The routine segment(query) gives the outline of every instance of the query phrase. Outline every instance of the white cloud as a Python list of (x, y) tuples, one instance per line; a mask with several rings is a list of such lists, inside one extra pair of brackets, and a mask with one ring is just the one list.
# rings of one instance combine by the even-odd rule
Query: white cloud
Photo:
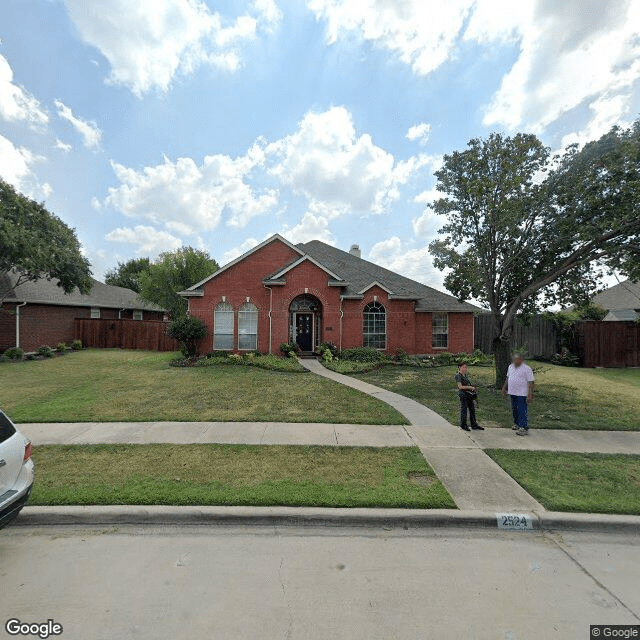
[(295, 244), (298, 243), (308, 242), (312, 240), (319, 240), (331, 244), (335, 244), (335, 239), (329, 228), (329, 220), (323, 216), (317, 216), (308, 210), (304, 215), (297, 225), (291, 226), (286, 225), (279, 233)]
[(450, 57), (456, 42), (459, 32), (473, 5), (472, 0), (401, 0), (307, 0), (307, 4), (317, 18), (326, 20), (326, 37), (329, 44), (336, 42), (343, 32), (355, 31), (364, 39), (392, 52), (404, 63), (410, 65), (416, 74), (425, 75), (436, 69)]
[(267, 146), (265, 152), (268, 158), (276, 161), (270, 168), (270, 173), (297, 193), (306, 196), (315, 214), (321, 208), (325, 217), (330, 218), (349, 213), (367, 214), (384, 212), (390, 202), (398, 198), (398, 187), (406, 182), (431, 160), (426, 155), (416, 156), (398, 163), (392, 154), (374, 144), (369, 134), (357, 135), (351, 114), (345, 107), (332, 107), (325, 112), (308, 112), (299, 124), (297, 131)]
[(129, 217), (141, 218), (157, 224), (162, 224), (183, 234), (214, 229), (220, 223), (223, 213), (229, 213), (228, 225), (238, 227), (245, 226), (253, 217), (268, 212), (278, 203), (278, 192), (273, 189), (266, 189), (257, 194), (247, 181), (252, 170), (263, 162), (263, 154), (259, 148), (253, 146), (246, 154), (235, 159), (223, 154), (206, 156), (200, 166), (188, 157), (179, 158), (174, 162), (165, 157), (163, 164), (146, 167), (139, 171), (116, 163), (111, 163), (121, 185), (109, 189), (105, 202)]
[(167, 91), (177, 72), (190, 73), (201, 64), (208, 64), (232, 71), (240, 66), (239, 48), (244, 43), (254, 38), (260, 29), (271, 31), (278, 23), (282, 14), (273, 0), (256, 0), (248, 14), (240, 15), (228, 24), (217, 12), (212, 12), (202, 0), (138, 0), (132, 3), (127, 0), (65, 0), (69, 14), (82, 39), (99, 50), (109, 62), (111, 69), (110, 82), (127, 86), (139, 97), (152, 90)]
[(397, 235), (374, 244), (367, 259), (377, 264), (393, 271), (427, 285), (442, 288), (444, 274), (435, 268), (427, 246), (416, 247), (409, 243), (404, 243)]
[(63, 153), (67, 153), (72, 150), (72, 145), (64, 142), (60, 139), (56, 139), (56, 141), (55, 148), (63, 152)]
[(0, 55), (0, 118), (9, 121), (25, 121), (35, 126), (46, 125), (49, 119), (47, 114), (41, 107), (37, 99), (23, 88), (13, 82), (13, 70), (4, 56)]
[(84, 120), (75, 116), (71, 109), (59, 100), (55, 100), (55, 104), (59, 117), (72, 125), (72, 126), (82, 137), (84, 146), (89, 149), (97, 149), (100, 144), (102, 133), (96, 124), (97, 123)]
[(640, 3), (636, 0), (479, 0), (451, 0), (445, 3), (434, 0), (306, 0), (317, 19), (325, 20), (327, 43), (333, 43), (347, 32), (355, 33), (363, 39), (389, 51), (411, 67), (417, 75), (426, 75), (457, 56), (461, 43), (475, 43), (487, 47), (506, 45), (518, 48), (516, 61), (505, 75), (486, 109), (484, 120), (486, 126), (502, 126), (509, 130), (526, 129), (537, 133), (580, 105), (590, 108), (590, 119), (573, 138), (598, 137), (618, 118), (625, 117), (631, 107), (632, 96), (640, 90)]
[[(261, 241), (251, 237), (243, 241), (240, 245), (229, 250), (224, 253), (222, 257), (222, 261), (221, 266), (225, 265), (243, 254), (259, 244)], [(270, 236), (273, 234), (268, 234), (263, 240)]]
[(129, 227), (120, 227), (113, 230), (106, 235), (105, 239), (110, 242), (117, 243), (130, 244), (136, 246), (135, 251), (136, 255), (148, 255), (154, 257), (163, 251), (172, 251), (177, 249), (182, 246), (182, 241), (166, 231), (154, 229), (154, 227), (142, 225), (137, 225), (133, 228)]
[(10, 140), (0, 134), (0, 175), (4, 180), (20, 190), (24, 190), (28, 183), (28, 179), (32, 177), (31, 167), (33, 163), (42, 159), (27, 149), (22, 147), (15, 147)]
[[(565, 0), (560, 3), (549, 0), (540, 0), (533, 15), (526, 11), (514, 16), (512, 26), (520, 35), (520, 55), (510, 71), (506, 74), (485, 115), (484, 122), (488, 126), (500, 124), (512, 129), (523, 126), (538, 133), (565, 113), (584, 103), (590, 105), (594, 114), (588, 126), (594, 136), (605, 132), (598, 126), (600, 102), (604, 99), (610, 102), (617, 99), (617, 117), (628, 108), (629, 91), (640, 80), (640, 4), (636, 2), (604, 2), (600, 0)], [(608, 128), (613, 119), (605, 119), (600, 121)]]
[(420, 145), (425, 145), (428, 141), (431, 129), (431, 125), (423, 122), (415, 125), (411, 126), (407, 132), (406, 138), (411, 141), (418, 141)]

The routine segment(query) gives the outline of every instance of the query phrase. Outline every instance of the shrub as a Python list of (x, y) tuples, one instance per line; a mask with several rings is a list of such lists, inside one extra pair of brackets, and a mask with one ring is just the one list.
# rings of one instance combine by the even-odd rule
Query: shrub
[(321, 355), (323, 351), (328, 350), (334, 358), (338, 356), (339, 352), (338, 347), (334, 343), (330, 342), (324, 342), (319, 345), (318, 351)]
[(302, 352), (301, 351), (299, 346), (295, 343), (282, 343), (280, 346), (280, 351), (285, 355), (290, 357), (292, 352), (295, 356)]
[(358, 347), (344, 350), (340, 354), (341, 360), (364, 362), (381, 362), (390, 360), (390, 358), (382, 352), (370, 347)]
[(40, 355), (46, 358), (50, 358), (54, 356), (55, 354), (55, 350), (50, 347), (46, 345), (41, 345), (43, 346), (38, 347), (36, 351)]
[(574, 367), (579, 366), (579, 357), (571, 352), (565, 347), (563, 347), (560, 353), (557, 353), (552, 356), (551, 361), (553, 364), (563, 366), (572, 366)]
[(57, 351), (61, 353), (66, 353), (67, 350), (70, 350), (69, 346), (68, 348), (66, 344), (67, 343), (62, 342), (57, 345)]
[(19, 347), (11, 347), (5, 351), (3, 355), (10, 360), (15, 361), (22, 360), (24, 356), (24, 350)]
[(7, 356), (3, 354), (1, 355), (0, 356), (0, 363), (4, 363), (11, 362), (11, 359)]
[(72, 343), (71, 348), (74, 350), (80, 350), (83, 348), (81, 340), (74, 340)]
[(167, 334), (181, 342), (181, 349), (184, 356), (189, 357), (196, 355), (197, 349), (197, 342), (207, 335), (207, 330), (205, 326), (199, 318), (191, 316), (185, 316), (174, 319), (170, 324), (167, 330)]
[(37, 360), (39, 359), (37, 355), (33, 353), (27, 353), (25, 357), (26, 360), (31, 361)]

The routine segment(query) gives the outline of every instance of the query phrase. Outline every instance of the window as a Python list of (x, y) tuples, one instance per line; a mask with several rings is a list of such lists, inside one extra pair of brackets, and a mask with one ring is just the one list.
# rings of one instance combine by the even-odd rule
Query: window
[(94, 319), (99, 319), (100, 317), (100, 308), (92, 307), (91, 309), (91, 313), (90, 317)]
[(221, 302), (216, 307), (214, 314), (214, 329), (213, 350), (232, 350), (234, 342), (234, 314), (232, 306), (226, 302)]
[(143, 320), (143, 311), (141, 310), (134, 310), (133, 313), (132, 318), (133, 316), (133, 320)]
[(240, 307), (238, 314), (238, 350), (253, 350), (257, 349), (257, 338), (258, 310), (254, 304), (247, 302)]
[(365, 306), (363, 314), (363, 346), (378, 349), (386, 349), (386, 311), (383, 305), (377, 302), (372, 302)]
[(432, 313), (432, 348), (448, 348), (448, 313)]

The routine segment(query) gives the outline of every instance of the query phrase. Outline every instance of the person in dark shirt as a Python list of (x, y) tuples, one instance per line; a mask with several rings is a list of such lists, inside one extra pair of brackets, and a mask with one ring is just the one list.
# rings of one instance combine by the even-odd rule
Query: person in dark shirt
[(476, 388), (472, 384), (467, 374), (467, 366), (464, 362), (458, 365), (458, 370), (454, 377), (457, 384), (460, 403), (460, 428), (467, 431), (471, 430), (467, 424), (467, 412), (469, 415), (471, 429), (478, 430), (485, 430), (477, 422), (475, 410)]

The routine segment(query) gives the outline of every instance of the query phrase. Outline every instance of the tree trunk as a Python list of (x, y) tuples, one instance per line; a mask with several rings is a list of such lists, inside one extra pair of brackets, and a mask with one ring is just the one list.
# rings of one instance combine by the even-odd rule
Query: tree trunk
[(507, 370), (511, 361), (511, 346), (510, 339), (503, 339), (500, 337), (496, 337), (493, 342), (493, 349), (495, 356), (495, 366), (496, 380), (495, 385), (497, 389), (501, 389), (506, 378)]

